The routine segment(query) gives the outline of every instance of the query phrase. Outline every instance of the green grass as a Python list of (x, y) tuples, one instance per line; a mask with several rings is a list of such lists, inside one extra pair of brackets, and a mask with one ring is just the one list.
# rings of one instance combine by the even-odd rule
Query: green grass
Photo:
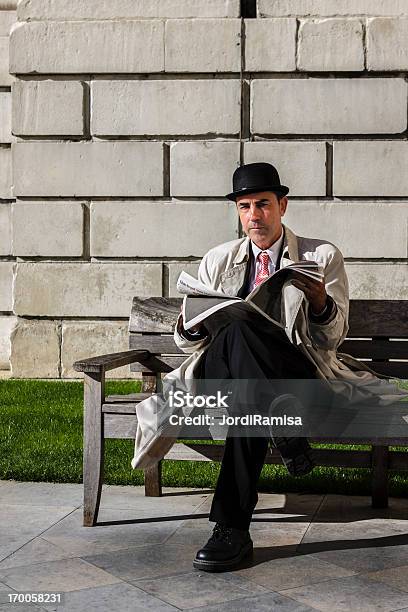
[[(83, 385), (79, 382), (20, 380), (1, 380), (0, 385), (0, 479), (13, 479), (23, 481), (40, 481), (82, 483), (82, 417)], [(287, 492), (299, 491), (362, 494), (370, 494), (370, 472), (366, 469), (315, 468), (310, 475), (300, 478), (291, 478), (282, 466), (264, 465), (260, 480), (260, 489)], [(105, 454), (105, 482), (109, 484), (143, 484), (143, 474), (141, 470), (132, 470), (130, 463), (133, 453), (133, 440), (107, 440)], [(220, 464), (209, 462), (203, 463), (164, 461), (163, 466), (163, 485), (169, 486), (215, 487)], [(408, 472), (391, 473), (390, 484), (390, 495), (408, 497)], [(138, 383), (131, 381), (107, 381), (106, 394), (129, 393), (138, 391)]]

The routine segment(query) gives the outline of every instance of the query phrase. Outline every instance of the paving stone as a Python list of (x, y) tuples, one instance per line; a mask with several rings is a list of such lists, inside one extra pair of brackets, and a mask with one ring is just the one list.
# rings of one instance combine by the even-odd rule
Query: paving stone
[(372, 572), (365, 574), (365, 578), (366, 577), (379, 582), (384, 583), (390, 587), (394, 587), (401, 590), (407, 592), (408, 590), (408, 565), (401, 565), (403, 566), (394, 567), (383, 570)]
[[(44, 531), (72, 512), (73, 507), (67, 506), (57, 506), (53, 507), (41, 506), (33, 506), (28, 508), (22, 505), (4, 504), (0, 504), (0, 560), (4, 559), (19, 549), (32, 539), (38, 536)], [(0, 571), (0, 580), (4, 572)]]
[(133, 521), (128, 523), (104, 525), (99, 525), (92, 528), (82, 526), (83, 512), (81, 509), (74, 512), (42, 534), (43, 538), (64, 550), (77, 554), (79, 556), (105, 554), (108, 560), (110, 554), (115, 555), (117, 554), (109, 551), (122, 551), (125, 558), (128, 550), (133, 550), (135, 555), (142, 558), (144, 553), (140, 551), (136, 553), (138, 547), (145, 549), (146, 545), (154, 549), (158, 548), (152, 545), (164, 542), (175, 530), (180, 524), (183, 519), (177, 519), (160, 521), (150, 520), (149, 511), (112, 509), (102, 509), (99, 520), (112, 522)]
[(60, 592), (73, 591), (85, 588), (93, 587), (112, 584), (119, 582), (118, 578), (80, 559), (64, 559), (58, 561), (39, 563), (18, 568), (10, 568), (7, 570), (1, 570), (2, 580), (14, 588), (23, 591), (47, 591)]
[[(240, 575), (244, 576), (250, 580), (275, 591), (282, 591), (303, 585), (317, 583), (334, 578), (338, 578), (351, 575), (356, 573), (348, 569), (339, 567), (332, 563), (327, 562), (311, 555), (295, 555), (293, 548), (283, 546), (283, 555), (279, 555), (273, 547), (264, 549), (259, 557), (260, 562), (256, 563), (252, 566), (238, 571)], [(289, 557), (286, 553), (292, 553)]]
[(122, 582), (112, 585), (93, 588), (83, 589), (79, 591), (72, 591), (64, 595), (64, 602), (58, 606), (54, 606), (45, 605), (45, 609), (54, 612), (64, 611), (77, 612), (112, 612), (113, 608), (122, 612), (171, 612), (177, 609), (152, 596), (133, 585)]
[(261, 595), (253, 596), (214, 605), (189, 609), (198, 612), (249, 612), (269, 612), (273, 609), (273, 612), (311, 612), (313, 609), (278, 593), (271, 592)]
[(199, 507), (208, 496), (199, 489), (195, 489), (173, 488), (163, 487), (161, 497), (146, 497), (144, 491), (144, 487), (122, 486), (114, 485), (116, 486), (108, 486), (104, 491), (101, 500), (101, 507), (114, 509), (116, 508), (125, 509), (142, 510), (152, 514), (152, 516), (159, 516), (170, 515), (176, 511), (180, 513), (184, 512), (188, 513)]
[[(124, 580), (129, 581), (140, 580), (146, 578), (155, 578), (174, 575), (191, 571), (193, 560), (197, 551), (196, 546), (192, 545), (160, 544), (161, 545), (134, 547), (128, 545), (126, 549), (121, 551), (109, 552), (105, 554), (88, 556), (83, 556), (87, 561)], [(135, 527), (140, 528), (140, 524)]]
[(50, 562), (75, 556), (74, 554), (64, 551), (53, 544), (40, 537), (36, 537), (23, 546), (15, 552), (0, 562), (0, 572), (4, 571), (5, 569), (29, 565), (45, 562)]
[(408, 594), (368, 579), (362, 576), (352, 576), (333, 580), (329, 580), (299, 588), (286, 590), (284, 594), (292, 598), (323, 612), (336, 610), (336, 612), (350, 612), (350, 610), (365, 610), (363, 612), (396, 610), (408, 604)]
[[(34, 506), (45, 506), (49, 507), (56, 506), (80, 506), (83, 500), (83, 485), (79, 484), (63, 483), (37, 482), (21, 482), (13, 480), (2, 480), (0, 483), (0, 504), (25, 505), (29, 507)], [(106, 489), (108, 485), (103, 485), (103, 493)]]
[(205, 572), (193, 572), (189, 573), (165, 578), (161, 577), (153, 580), (143, 580), (132, 583), (155, 596), (179, 608), (197, 607), (211, 604), (220, 603), (230, 600), (235, 600), (248, 595), (250, 591), (226, 580), (221, 577), (206, 574)]

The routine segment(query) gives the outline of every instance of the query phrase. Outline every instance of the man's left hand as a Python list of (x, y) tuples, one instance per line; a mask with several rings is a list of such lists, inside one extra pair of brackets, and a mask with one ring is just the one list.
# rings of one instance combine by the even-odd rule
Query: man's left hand
[(320, 281), (309, 278), (301, 274), (294, 272), (293, 277), (292, 284), (299, 289), (303, 291), (310, 304), (313, 313), (318, 314), (325, 308), (327, 297), (324, 280)]

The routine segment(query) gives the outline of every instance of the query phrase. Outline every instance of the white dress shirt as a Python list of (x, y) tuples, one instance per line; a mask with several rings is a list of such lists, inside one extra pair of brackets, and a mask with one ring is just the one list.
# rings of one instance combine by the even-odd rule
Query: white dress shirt
[[(266, 251), (269, 256), (269, 275), (273, 274), (275, 271), (278, 258), (283, 239), (284, 234), (282, 229), (281, 235), (277, 241), (268, 249)], [(258, 255), (263, 251), (251, 240), (252, 254), (251, 270), (251, 274), (249, 288), (249, 293), (254, 289), (256, 276), (260, 267), (260, 261), (257, 260)]]

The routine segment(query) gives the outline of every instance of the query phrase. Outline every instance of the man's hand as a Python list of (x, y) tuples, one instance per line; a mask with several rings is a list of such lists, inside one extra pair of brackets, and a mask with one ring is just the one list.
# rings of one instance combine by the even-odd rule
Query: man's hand
[[(203, 325), (204, 324), (200, 323), (195, 326), (191, 327), (189, 330), (185, 330), (191, 333), (195, 333), (203, 331)], [(182, 327), (184, 330), (183, 317), (181, 313), (179, 323), (179, 332)], [(180, 312), (182, 311), (182, 307), (181, 305)]]
[(325, 307), (327, 298), (327, 294), (325, 288), (324, 279), (320, 281), (309, 278), (299, 273), (294, 272), (293, 277), (292, 284), (299, 289), (303, 291), (310, 304), (313, 313), (316, 314), (320, 313)]

